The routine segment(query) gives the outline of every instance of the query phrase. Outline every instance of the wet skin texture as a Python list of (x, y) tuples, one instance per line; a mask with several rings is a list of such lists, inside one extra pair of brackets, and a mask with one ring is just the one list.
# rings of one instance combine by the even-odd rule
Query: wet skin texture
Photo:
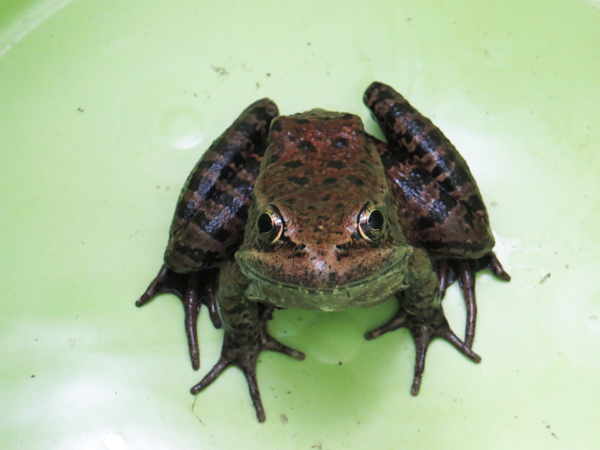
[[(225, 328), (221, 359), (191, 391), (194, 395), (209, 386), (229, 365), (237, 365), (245, 374), (259, 422), (266, 419), (256, 379), (256, 361), (262, 349), (280, 352), (302, 361), (304, 354), (281, 344), (268, 333), (267, 324), (275, 307), (331, 311), (373, 306), (395, 295), (399, 305), (398, 312), (384, 325), (364, 335), (368, 340), (400, 328), (409, 328), (416, 345), (416, 360), (411, 393), (419, 394), (427, 348), (434, 337), (442, 337), (476, 363), (481, 358), (472, 350), (476, 321), (475, 273), (486, 268), (503, 281), (510, 279), (492, 251), (494, 243), (485, 206), (467, 164), (441, 131), (389, 86), (375, 81), (364, 94), (364, 100), (386, 137), (386, 143), (366, 133), (358, 116), (317, 109), (289, 116), (279, 116), (276, 105), (267, 98), (251, 104), (211, 146), (191, 172), (178, 200), (162, 268), (136, 304), (140, 307), (162, 292), (174, 293), (183, 301), (190, 356), (195, 370), (199, 369), (199, 350), (196, 331), (197, 316), (203, 303), (207, 306), (214, 326)], [(458, 279), (468, 307), (464, 342), (448, 326), (441, 303), (447, 287)]]

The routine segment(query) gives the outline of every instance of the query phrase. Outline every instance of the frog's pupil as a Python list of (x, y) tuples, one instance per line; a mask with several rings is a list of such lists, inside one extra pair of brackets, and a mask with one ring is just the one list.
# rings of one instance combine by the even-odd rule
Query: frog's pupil
[(260, 233), (269, 233), (274, 228), (273, 223), (271, 218), (269, 214), (266, 213), (262, 213), (259, 217), (257, 225)]
[(372, 229), (376, 230), (380, 230), (383, 226), (384, 221), (384, 217), (382, 213), (378, 210), (373, 210), (370, 214), (368, 220), (368, 226)]

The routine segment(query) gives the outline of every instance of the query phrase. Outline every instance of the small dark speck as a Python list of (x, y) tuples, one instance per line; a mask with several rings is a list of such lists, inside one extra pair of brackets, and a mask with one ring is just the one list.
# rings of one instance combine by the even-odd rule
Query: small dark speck
[(550, 279), (551, 273), (546, 273), (542, 279), (541, 280), (539, 284), (541, 284), (545, 282), (549, 277)]
[(227, 75), (229, 74), (227, 70), (223, 67), (222, 67), (211, 65), (211, 67), (217, 74), (222, 75)]
[(340, 362), (339, 360), (338, 365), (342, 365), (343, 364), (341, 360)]
[(35, 378), (35, 374), (33, 374), (32, 373), (31, 378)]
[(490, 204), (491, 207), (493, 207), (497, 206), (497, 202), (496, 201), (492, 201)]
[(271, 73), (266, 73), (266, 76), (269, 77), (271, 76)]
[(281, 415), (279, 416), (282, 423), (282, 424), (286, 424), (289, 420), (288, 416), (287, 415), (282, 413), (283, 414), (279, 414)]
[(78, 110), (76, 111), (83, 113), (84, 111), (84, 109), (80, 107), (76, 109)]

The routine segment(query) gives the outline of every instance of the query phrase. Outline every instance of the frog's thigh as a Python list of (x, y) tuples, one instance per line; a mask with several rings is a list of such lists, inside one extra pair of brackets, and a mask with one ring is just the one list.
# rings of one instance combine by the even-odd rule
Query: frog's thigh
[(214, 267), (232, 257), (241, 242), (251, 200), (252, 189), (259, 172), (271, 120), (278, 114), (276, 105), (268, 99), (262, 99), (250, 105), (210, 147), (203, 155), (190, 174), (180, 195), (171, 227), (169, 241), (165, 254), (165, 262), (170, 269), (180, 273), (190, 272)]
[(406, 165), (390, 165), (387, 171), (387, 176), (398, 211), (400, 221), (412, 242), (426, 248), (429, 254), (438, 258), (477, 258), (489, 252), (494, 247), (494, 241), (485, 209), (474, 211), (460, 199), (446, 192), (433, 177), (425, 172)]

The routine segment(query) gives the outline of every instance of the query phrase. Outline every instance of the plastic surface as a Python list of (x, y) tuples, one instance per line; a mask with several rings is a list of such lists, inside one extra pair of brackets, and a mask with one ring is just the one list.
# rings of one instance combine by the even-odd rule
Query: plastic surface
[[(574, 1), (271, 1), (43, 1), (17, 2), (0, 2), (0, 329), (0, 448), (55, 449), (397, 449), (597, 448), (600, 444), (600, 203), (600, 127), (600, 9), (598, 2)], [(373, 79), (392, 84), (449, 136), (469, 163), (487, 203), (498, 242), (497, 253), (513, 279), (507, 285), (482, 272), (477, 279), (479, 314), (475, 348), (484, 361), (474, 365), (442, 341), (431, 345), (421, 394), (414, 399), (409, 393), (414, 352), (410, 336), (404, 330), (367, 343), (361, 335), (393, 314), (392, 302), (370, 310), (327, 313), (278, 312), (270, 327), (279, 338), (308, 354), (304, 363), (264, 352), (258, 372), (268, 422), (258, 425), (241, 372), (231, 369), (196, 400), (188, 391), (217, 360), (222, 334), (211, 327), (205, 309), (200, 319), (201, 370), (194, 373), (188, 359), (180, 301), (167, 295), (138, 310), (133, 304), (159, 269), (177, 193), (200, 154), (251, 101), (269, 95), (285, 114), (321, 107), (361, 114), (371, 132), (375, 128), (360, 97)], [(457, 286), (451, 287), (444, 306), (457, 332), (463, 330), (464, 308)]]

